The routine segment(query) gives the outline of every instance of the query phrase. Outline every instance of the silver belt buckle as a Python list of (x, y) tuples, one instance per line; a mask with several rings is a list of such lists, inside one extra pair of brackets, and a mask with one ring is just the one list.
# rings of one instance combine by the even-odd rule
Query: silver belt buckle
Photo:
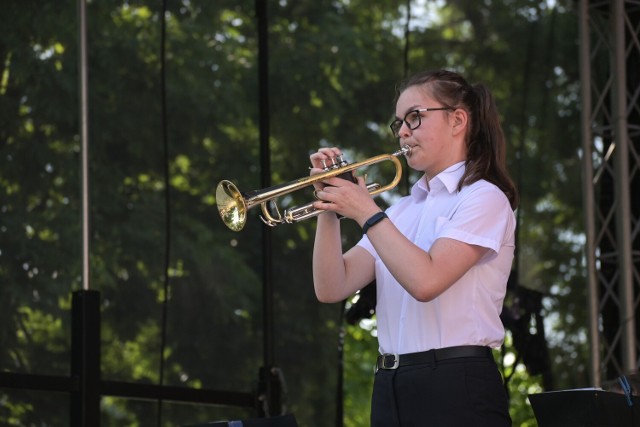
[[(377, 357), (377, 362), (375, 368), (375, 374), (379, 369), (390, 370), (394, 370), (398, 368), (399, 364), (399, 355), (396, 353), (385, 353)], [(387, 359), (391, 359), (391, 363), (387, 363)]]

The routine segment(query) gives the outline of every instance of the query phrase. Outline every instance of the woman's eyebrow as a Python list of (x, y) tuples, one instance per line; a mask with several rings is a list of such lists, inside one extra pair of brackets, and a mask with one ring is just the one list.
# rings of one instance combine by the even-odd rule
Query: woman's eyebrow
[(396, 119), (401, 120), (402, 120), (404, 116), (410, 112), (421, 108), (420, 104), (416, 104), (411, 106), (406, 109), (403, 115), (403, 117), (400, 117), (396, 116)]

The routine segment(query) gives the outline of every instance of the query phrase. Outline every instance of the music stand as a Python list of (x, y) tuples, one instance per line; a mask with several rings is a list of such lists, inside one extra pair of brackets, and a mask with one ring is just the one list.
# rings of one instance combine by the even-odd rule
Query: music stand
[(635, 396), (631, 397), (632, 406), (630, 406), (627, 397), (623, 394), (597, 389), (573, 389), (532, 394), (528, 396), (538, 423), (538, 427), (640, 427), (640, 397)]

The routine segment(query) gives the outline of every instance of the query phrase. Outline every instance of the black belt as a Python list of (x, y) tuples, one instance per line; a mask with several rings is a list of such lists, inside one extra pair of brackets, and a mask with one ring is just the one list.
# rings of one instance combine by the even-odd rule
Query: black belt
[(492, 353), (490, 348), (485, 346), (455, 346), (414, 353), (400, 354), (386, 353), (378, 356), (375, 370), (376, 372), (380, 369), (389, 370), (393, 370), (403, 366), (423, 364), (434, 364), (439, 361), (458, 358), (471, 357), (492, 357)]

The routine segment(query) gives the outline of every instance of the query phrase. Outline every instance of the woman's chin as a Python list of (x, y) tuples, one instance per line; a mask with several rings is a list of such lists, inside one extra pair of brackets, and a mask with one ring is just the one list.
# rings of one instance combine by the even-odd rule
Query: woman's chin
[(421, 157), (421, 153), (415, 152), (414, 152), (412, 148), (412, 152), (411, 155), (406, 158), (408, 166), (414, 169), (420, 169), (420, 165), (425, 162), (423, 162)]

